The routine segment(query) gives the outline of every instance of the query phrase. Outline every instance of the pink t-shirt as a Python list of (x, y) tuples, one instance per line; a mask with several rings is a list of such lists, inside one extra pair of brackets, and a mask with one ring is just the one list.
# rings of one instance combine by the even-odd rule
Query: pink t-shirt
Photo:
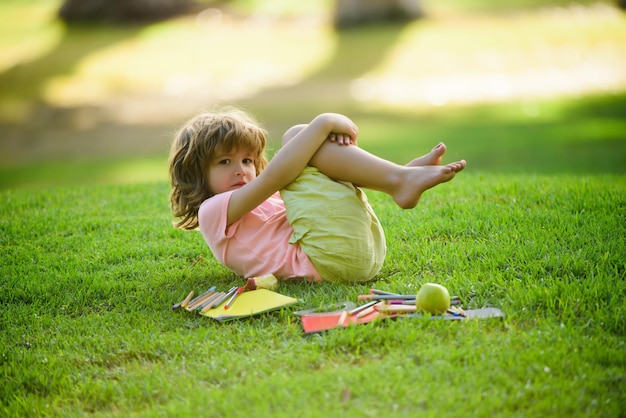
[(204, 201), (199, 208), (198, 219), (201, 233), (216, 258), (223, 264), (238, 274), (246, 278), (254, 277), (270, 273), (282, 279), (303, 277), (313, 281), (320, 281), (321, 277), (299, 245), (288, 243), (293, 231), (285, 215), (285, 205), (277, 192), (252, 211), (228, 227), (226, 225), (228, 204), (233, 191), (229, 191), (214, 196)]

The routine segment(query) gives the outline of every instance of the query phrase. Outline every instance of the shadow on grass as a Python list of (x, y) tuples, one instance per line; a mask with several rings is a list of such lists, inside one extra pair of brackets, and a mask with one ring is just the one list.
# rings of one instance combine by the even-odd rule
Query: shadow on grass
[[(377, 112), (359, 112), (355, 119), (361, 130), (361, 146), (375, 154), (399, 163), (404, 163), (428, 150), (438, 141), (444, 141), (449, 148), (444, 161), (451, 161), (463, 158), (468, 160), (468, 173), (495, 174), (527, 174), (626, 175), (626, 118), (623, 113), (626, 108), (626, 94), (565, 100), (556, 100), (537, 103), (539, 115), (534, 117), (525, 116), (523, 104), (514, 104), (466, 107), (421, 114), (416, 116)], [(108, 159), (101, 157), (85, 156), (73, 161), (34, 163), (12, 168), (0, 168), (0, 190), (21, 187), (122, 182), (167, 181), (166, 151), (159, 157), (143, 157), (137, 158), (121, 157)]]
[(55, 78), (72, 74), (84, 58), (97, 51), (126, 39), (134, 37), (143, 26), (138, 24), (132, 25), (106, 26), (106, 31), (102, 25), (73, 24), (63, 26), (63, 35), (59, 43), (48, 53), (35, 60), (17, 65), (0, 74), (0, 89), (4, 100), (16, 100), (33, 99), (41, 104), (45, 101), (42, 95), (48, 82)]
[(292, 124), (305, 122), (317, 114), (331, 111), (352, 114), (358, 107), (351, 92), (351, 82), (365, 74), (385, 60), (386, 56), (394, 46), (406, 27), (408, 23), (396, 22), (335, 31), (336, 45), (331, 58), (316, 72), (296, 85), (261, 90), (257, 95), (241, 103), (251, 109), (263, 120), (281, 123), (280, 129), (285, 129)]
[(55, 79), (72, 75), (89, 55), (136, 36), (147, 24), (134, 23), (125, 25), (83, 24), (64, 25), (62, 38), (50, 52), (32, 61), (19, 64), (0, 74), (0, 88), (3, 114), (0, 123), (0, 165), (20, 169), (30, 164), (44, 164), (51, 161), (70, 160), (128, 154), (140, 155), (145, 148), (141, 142), (148, 143), (159, 137), (164, 127), (152, 126), (134, 126), (113, 122), (95, 106), (56, 106), (49, 103), (45, 97), (47, 85)]
[(562, 173), (591, 174), (626, 174), (626, 94), (587, 96), (576, 99), (556, 99), (533, 102), (533, 113), (528, 115), (528, 102), (520, 102), (453, 108), (435, 113), (425, 113), (414, 116), (392, 115), (366, 115), (361, 126), (363, 132), (372, 131), (367, 138), (367, 148), (374, 153), (398, 162), (404, 162), (440, 141), (444, 141), (448, 146), (446, 162), (462, 158), (468, 160), (468, 169), (484, 172), (553, 174)]

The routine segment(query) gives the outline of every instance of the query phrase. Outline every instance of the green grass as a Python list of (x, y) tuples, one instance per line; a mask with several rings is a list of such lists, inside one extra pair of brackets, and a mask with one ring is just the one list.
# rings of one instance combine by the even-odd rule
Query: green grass
[(417, 209), (402, 212), (385, 196), (369, 193), (388, 234), (389, 258), (372, 287), (407, 293), (415, 292), (421, 283), (431, 280), (445, 285), (470, 308), (497, 306), (506, 313), (506, 319), (468, 323), (442, 323), (420, 320), (387, 321), (305, 337), (293, 310), (352, 300), (370, 286), (282, 283), (278, 291), (301, 299), (299, 306), (241, 321), (222, 324), (194, 315), (169, 309), (191, 290), (200, 291), (214, 284), (224, 288), (242, 282), (213, 259), (198, 233), (172, 229), (166, 201), (167, 183), (153, 183), (8, 191), (2, 192), (1, 251), (0, 343), (2, 380), (0, 411), (7, 416), (158, 416), (218, 414), (232, 416), (341, 416), (422, 413), (429, 416), (621, 416), (626, 400), (621, 388), (625, 378), (625, 286), (626, 187), (623, 176), (482, 174), (469, 172), (425, 195)]

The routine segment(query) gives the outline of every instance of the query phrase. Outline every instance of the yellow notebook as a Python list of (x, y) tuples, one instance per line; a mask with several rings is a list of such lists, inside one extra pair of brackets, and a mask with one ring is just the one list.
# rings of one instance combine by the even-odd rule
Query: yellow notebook
[(274, 310), (297, 303), (298, 299), (290, 297), (265, 289), (256, 289), (258, 290), (248, 291), (239, 294), (232, 305), (227, 309), (225, 309), (225, 302), (213, 309), (201, 314), (219, 321), (223, 321), (228, 320), (246, 317)]

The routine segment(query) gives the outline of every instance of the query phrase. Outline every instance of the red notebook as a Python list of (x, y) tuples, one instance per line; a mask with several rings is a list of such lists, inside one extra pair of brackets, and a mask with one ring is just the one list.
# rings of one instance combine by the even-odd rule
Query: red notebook
[[(347, 315), (347, 310), (322, 313), (306, 313), (300, 314), (302, 323), (305, 333), (310, 333), (319, 332), (335, 328), (344, 327), (360, 324), (368, 323), (378, 319), (395, 318), (418, 318), (424, 315), (415, 313), (407, 314), (398, 314), (394, 313), (390, 314), (374, 311), (361, 317), (354, 315)], [(504, 314), (497, 308), (485, 308), (481, 309), (471, 309), (465, 310), (465, 316), (454, 315), (449, 313), (442, 315), (430, 316), (431, 319), (456, 320), (478, 319), (504, 317)]]

